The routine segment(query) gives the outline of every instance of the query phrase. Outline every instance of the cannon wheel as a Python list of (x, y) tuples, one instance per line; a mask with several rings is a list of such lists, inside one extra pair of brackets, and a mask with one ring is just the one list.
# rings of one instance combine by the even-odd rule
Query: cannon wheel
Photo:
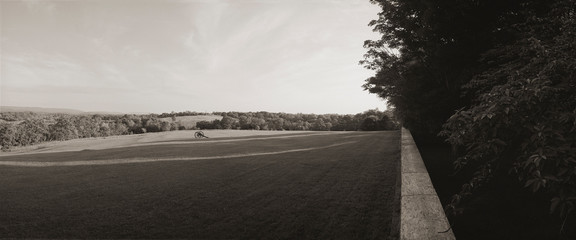
[(206, 137), (202, 131), (197, 131), (196, 133), (195, 131), (194, 137), (197, 138), (204, 138)]

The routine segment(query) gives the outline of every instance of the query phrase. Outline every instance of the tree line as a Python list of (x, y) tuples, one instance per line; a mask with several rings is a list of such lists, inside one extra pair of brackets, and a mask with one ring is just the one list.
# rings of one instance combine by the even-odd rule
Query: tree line
[(136, 134), (148, 132), (157, 132), (162, 131), (177, 130), (178, 126), (174, 123), (162, 121), (157, 117), (152, 115), (81, 115), (55, 114), (20, 113), (0, 113), (0, 144), (3, 151), (15, 146), (25, 146), (47, 141), (61, 141), (79, 138), (102, 137), (117, 135)]
[(231, 129), (254, 130), (301, 130), (324, 131), (353, 131), (362, 130), (366, 131), (389, 130), (397, 129), (398, 127), (394, 119), (391, 111), (383, 112), (376, 110), (370, 110), (353, 115), (325, 114), (321, 115), (315, 114), (304, 114), (300, 113), (296, 114), (284, 113), (254, 112), (215, 112), (214, 114), (222, 116), (222, 119), (218, 119), (211, 121), (202, 121), (197, 123), (197, 128), (202, 129)]
[(474, 172), (446, 208), (449, 212), (458, 212), (459, 204), (482, 186), (512, 173), (519, 183), (534, 192), (549, 196), (551, 212), (558, 213), (564, 221), (576, 208), (576, 45), (576, 0), (459, 1), (413, 0), (370, 0), (383, 9), (370, 24), (382, 39), (365, 41), (367, 52), (361, 64), (375, 71), (375, 75), (367, 79), (364, 85), (365, 89), (386, 99), (395, 108), (398, 119), (420, 139), (445, 141), (453, 145), (453, 154), (457, 155), (454, 164), (457, 173)]
[[(26, 146), (48, 141), (61, 141), (81, 138), (100, 137), (180, 130), (205, 129), (236, 129), (259, 130), (301, 130), (324, 131), (353, 131), (362, 130), (369, 131), (398, 129), (398, 125), (391, 111), (368, 110), (362, 113), (345, 115), (331, 114), (300, 114), (257, 112), (225, 112), (203, 113), (186, 111), (157, 114), (137, 115), (79, 115), (24, 112), (7, 112), (0, 113), (0, 148), (5, 151), (17, 146)], [(180, 116), (198, 116), (200, 115), (218, 115), (223, 117), (212, 121), (198, 121), (195, 127), (187, 128), (175, 119)]]

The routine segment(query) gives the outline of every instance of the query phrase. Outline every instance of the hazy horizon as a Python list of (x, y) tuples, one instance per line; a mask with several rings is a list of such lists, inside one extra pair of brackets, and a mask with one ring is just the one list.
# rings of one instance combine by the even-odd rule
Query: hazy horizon
[(252, 111), (198, 111), (192, 110), (174, 111), (152, 112), (128, 112), (108, 111), (104, 110), (98, 111), (83, 110), (81, 109), (50, 107), (19, 106), (0, 105), (0, 112), (33, 112), (56, 113), (71, 113), (75, 112), (83, 114), (85, 113), (106, 114), (137, 114), (135, 115), (159, 114), (175, 112), (187, 112), (185, 111), (203, 113), (226, 112), (239, 112), (243, 113), (254, 112), (284, 113), (291, 114), (314, 114), (318, 115), (327, 114), (350, 115), (353, 115), (365, 112), (371, 110), (386, 111), (386, 109), (372, 108), (374, 109), (366, 109), (356, 113), (325, 113), (303, 112), (287, 112), (265, 111), (254, 110)]
[(386, 109), (386, 102), (360, 88), (364, 81), (374, 73), (357, 64), (365, 52), (362, 46), (364, 40), (379, 38), (367, 25), (370, 20), (377, 18), (379, 8), (364, 0), (329, 0), (307, 1), (302, 0), (188, 1), (121, 1), (96, 0), (90, 1), (1, 1), (0, 50), (0, 105), (9, 106), (74, 109), (89, 112), (143, 112), (158, 113), (176, 111), (218, 112), (227, 111), (251, 112), (259, 111), (297, 113), (327, 113), (354, 114), (370, 109)]

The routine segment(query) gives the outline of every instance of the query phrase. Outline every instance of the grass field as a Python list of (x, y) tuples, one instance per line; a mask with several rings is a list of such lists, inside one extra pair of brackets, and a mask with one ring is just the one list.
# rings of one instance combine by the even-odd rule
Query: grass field
[[(140, 134), (90, 138), (76, 139), (65, 141), (57, 141), (45, 142), (34, 145), (22, 147), (14, 147), (8, 152), (0, 152), (0, 157), (10, 155), (21, 154), (55, 152), (108, 149), (112, 148), (127, 147), (141, 145), (152, 144), (170, 141), (188, 141), (192, 139), (196, 130), (183, 130), (179, 131), (160, 132)], [(300, 134), (311, 133), (306, 131), (275, 131), (229, 130), (204, 130), (203, 132), (212, 140), (216, 138), (249, 137), (275, 135)]]
[[(393, 216), (396, 203), (394, 195), (399, 157), (399, 132), (306, 132), (285, 134), (278, 133), (273, 135), (243, 136), (218, 137), (198, 140), (191, 137), (158, 137), (153, 140), (105, 148), (76, 151), (72, 150), (41, 153), (32, 152), (0, 156), (0, 238), (170, 238), (223, 239), (381, 239), (389, 237), (395, 220)], [(215, 135), (216, 131), (204, 133)]]

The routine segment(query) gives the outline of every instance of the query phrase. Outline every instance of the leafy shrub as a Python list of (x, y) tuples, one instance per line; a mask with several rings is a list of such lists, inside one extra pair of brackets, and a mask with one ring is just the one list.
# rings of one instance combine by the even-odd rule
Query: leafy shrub
[[(492, 59), (493, 67), (478, 76), (465, 87), (479, 97), (472, 106), (460, 110), (447, 121), (441, 134), (462, 154), (455, 162), (457, 169), (475, 169), (476, 173), (469, 183), (464, 185), (460, 193), (454, 196), (452, 203), (448, 206), (448, 210), (455, 210), (463, 197), (467, 196), (499, 172), (514, 173), (523, 184), (534, 192), (543, 192), (551, 196), (550, 211), (559, 212), (561, 217), (566, 218), (574, 209), (576, 202), (576, 50), (573, 41), (576, 37), (576, 18), (574, 14), (574, 6), (555, 5), (547, 18), (533, 18), (522, 24), (514, 26), (515, 30), (524, 34), (519, 40), (509, 45), (501, 46), (486, 54), (485, 59)], [(562, 1), (568, 3), (575, 1)]]

